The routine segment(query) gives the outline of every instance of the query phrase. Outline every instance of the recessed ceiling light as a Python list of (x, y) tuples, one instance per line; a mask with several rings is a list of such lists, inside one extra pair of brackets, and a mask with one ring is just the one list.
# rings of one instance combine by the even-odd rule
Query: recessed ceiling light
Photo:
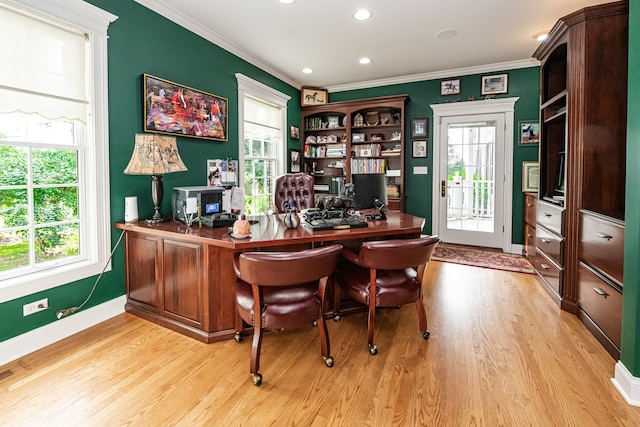
[(306, 68), (302, 69), (302, 72), (306, 74), (314, 73), (312, 72), (314, 71), (310, 68)]
[(370, 19), (372, 15), (372, 12), (366, 9), (360, 9), (353, 13), (353, 18), (358, 21), (364, 21)]
[(532, 35), (532, 38), (538, 41), (544, 41), (548, 36), (548, 31), (544, 30), (546, 31), (541, 31), (536, 33)]
[(458, 30), (450, 28), (446, 28), (439, 31), (435, 34), (435, 37), (440, 40), (445, 40), (450, 39), (458, 35)]
[(296, 0), (280, 0), (281, 3), (286, 4), (290, 4), (295, 3)]
[(367, 57), (363, 57), (359, 59), (359, 63), (362, 64), (367, 64), (371, 63), (371, 59)]

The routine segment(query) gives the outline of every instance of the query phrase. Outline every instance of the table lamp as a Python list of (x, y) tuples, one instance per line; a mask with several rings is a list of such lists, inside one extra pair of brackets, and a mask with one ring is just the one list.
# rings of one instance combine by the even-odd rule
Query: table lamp
[(159, 212), (163, 197), (163, 190), (162, 175), (175, 172), (188, 171), (180, 157), (178, 152), (176, 138), (168, 136), (162, 136), (155, 134), (136, 134), (134, 151), (129, 163), (124, 172), (125, 174), (140, 175), (152, 175), (152, 197), (154, 205), (154, 213), (152, 218), (145, 221), (149, 223), (157, 223), (169, 220)]

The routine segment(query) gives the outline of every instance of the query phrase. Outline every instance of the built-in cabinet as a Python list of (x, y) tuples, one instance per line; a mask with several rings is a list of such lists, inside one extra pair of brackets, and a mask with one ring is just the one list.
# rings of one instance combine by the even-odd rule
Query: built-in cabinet
[(390, 209), (404, 210), (404, 162), (405, 154), (404, 131), (404, 111), (408, 96), (387, 97), (332, 103), (302, 108), (304, 152), (304, 171), (315, 177), (315, 194), (338, 194), (343, 186), (351, 182), (351, 173), (385, 173), (387, 181), (387, 193)]
[(533, 262), (544, 286), (561, 307), (576, 314), (615, 358), (619, 356), (622, 294), (625, 176), (628, 15), (627, 0), (582, 9), (560, 19), (533, 56), (541, 61), (541, 91), (540, 187), (536, 209), (535, 240), (536, 252)]

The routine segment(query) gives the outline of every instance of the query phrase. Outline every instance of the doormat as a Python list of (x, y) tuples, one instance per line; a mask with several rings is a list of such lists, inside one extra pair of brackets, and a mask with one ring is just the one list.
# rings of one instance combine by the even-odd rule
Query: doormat
[(534, 274), (534, 271), (524, 256), (513, 254), (506, 254), (498, 250), (487, 248), (474, 247), (450, 244), (446, 243), (440, 243), (436, 248), (431, 258), (432, 260), (465, 265), (525, 273)]

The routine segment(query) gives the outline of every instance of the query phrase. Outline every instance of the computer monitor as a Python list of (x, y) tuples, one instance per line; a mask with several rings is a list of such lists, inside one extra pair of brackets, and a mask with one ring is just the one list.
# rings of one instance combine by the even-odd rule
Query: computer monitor
[(352, 180), (354, 187), (354, 201), (356, 210), (361, 210), (379, 208), (383, 205), (386, 206), (388, 202), (386, 188), (386, 178), (384, 174), (352, 174)]

